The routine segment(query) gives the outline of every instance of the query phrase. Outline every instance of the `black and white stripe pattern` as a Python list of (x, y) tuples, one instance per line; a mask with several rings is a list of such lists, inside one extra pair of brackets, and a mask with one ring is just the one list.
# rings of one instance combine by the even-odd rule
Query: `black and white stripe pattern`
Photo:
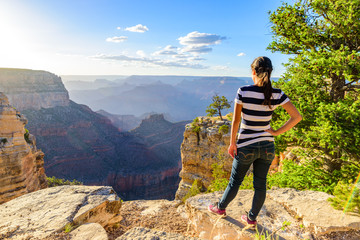
[(271, 107), (262, 104), (264, 100), (264, 94), (261, 87), (253, 85), (249, 86), (245, 86), (238, 89), (237, 95), (235, 99), (235, 103), (242, 105), (242, 111), (241, 115), (242, 119), (238, 138), (237, 143), (238, 148), (257, 142), (264, 141), (275, 141), (271, 134), (263, 131), (270, 128), (270, 123), (272, 116), (273, 110), (277, 107), (284, 104), (289, 101), (289, 99), (284, 92), (281, 91), (281, 89), (273, 88), (273, 92), (271, 100)]

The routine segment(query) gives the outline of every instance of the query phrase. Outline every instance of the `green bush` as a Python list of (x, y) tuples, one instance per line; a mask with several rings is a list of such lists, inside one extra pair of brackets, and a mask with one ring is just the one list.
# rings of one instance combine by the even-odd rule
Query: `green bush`
[(200, 181), (196, 180), (195, 180), (192, 185), (188, 192), (187, 193), (182, 199), (182, 202), (186, 203), (184, 202), (189, 198), (194, 196), (200, 193), (202, 188), (201, 183)]
[(243, 189), (253, 189), (253, 173), (251, 173), (245, 176), (241, 185), (239, 188), (240, 190)]
[(3, 144), (6, 144), (8, 142), (7, 138), (0, 138), (0, 142)]
[(30, 143), (30, 134), (28, 130), (29, 129), (25, 129), (24, 138), (27, 143)]
[(269, 188), (275, 186), (284, 188), (286, 187), (293, 188), (299, 190), (311, 190), (320, 191), (324, 192), (331, 193), (336, 184), (331, 175), (322, 169), (322, 165), (320, 161), (314, 160), (301, 165), (299, 165), (290, 160), (284, 160), (283, 165), (282, 172), (278, 172), (268, 176), (268, 180), (267, 181)]
[(354, 184), (348, 183), (346, 183), (340, 180), (334, 189), (334, 197), (327, 200), (331, 202), (331, 204), (335, 209), (342, 210), (345, 212), (353, 212), (359, 214), (360, 214), (360, 184), (352, 183)]
[(196, 117), (191, 124), (191, 128), (193, 132), (199, 133), (200, 131), (200, 127), (199, 123), (200, 123), (198, 118)]
[(66, 185), (83, 185), (83, 183), (76, 180), (75, 179), (72, 181), (67, 180), (63, 179), (56, 178), (55, 176), (51, 177), (47, 177), (47, 179), (48, 187), (52, 187)]
[(267, 181), (269, 189), (274, 186), (285, 188), (286, 187), (293, 188), (299, 190), (310, 190), (326, 192), (326, 193), (333, 194), (336, 186), (339, 181), (354, 181), (360, 169), (358, 166), (350, 164), (343, 166), (340, 170), (336, 170), (332, 172), (327, 171), (323, 168), (324, 164), (321, 160), (317, 160), (313, 159), (305, 162), (301, 165), (297, 164), (290, 160), (284, 160), (283, 163), (282, 172), (277, 172), (268, 176), (268, 180)]
[(227, 186), (229, 181), (228, 180), (226, 177), (226, 173), (223, 168), (223, 164), (221, 163), (214, 163), (211, 165), (212, 171), (212, 175), (214, 179), (208, 187), (207, 192), (212, 192), (225, 190)]
[(218, 131), (218, 132), (222, 134), (227, 134), (229, 131), (229, 126), (225, 124), (221, 126), (220, 127)]

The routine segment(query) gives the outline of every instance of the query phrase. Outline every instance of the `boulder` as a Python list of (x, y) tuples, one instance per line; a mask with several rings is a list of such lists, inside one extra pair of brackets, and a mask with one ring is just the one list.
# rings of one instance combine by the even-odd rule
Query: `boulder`
[(117, 240), (195, 240), (199, 238), (190, 237), (187, 237), (180, 234), (163, 232), (163, 231), (152, 230), (147, 228), (140, 227), (136, 227), (128, 231), (124, 234), (116, 239)]
[(107, 234), (105, 230), (100, 224), (96, 223), (87, 223), (82, 225), (70, 233), (70, 239), (73, 240), (107, 240), (108, 238)]
[(22, 196), (0, 205), (0, 239), (4, 238), (9, 239), (43, 239), (55, 232), (63, 230), (66, 224), (80, 225), (84, 223), (95, 222), (99, 223), (102, 227), (109, 227), (116, 222), (120, 221), (119, 211), (121, 206), (121, 201), (111, 187), (97, 186), (59, 186), (41, 190), (28, 194)]

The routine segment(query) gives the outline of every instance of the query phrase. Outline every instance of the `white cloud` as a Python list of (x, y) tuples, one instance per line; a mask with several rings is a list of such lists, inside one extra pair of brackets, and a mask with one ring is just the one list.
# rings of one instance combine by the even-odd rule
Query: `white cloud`
[(184, 60), (177, 61), (171, 60), (165, 60), (153, 58), (149, 58), (143, 57), (142, 58), (123, 55), (107, 55), (102, 54), (91, 57), (97, 59), (114, 60), (126, 62), (137, 62), (145, 64), (152, 64), (157, 66), (172, 67), (190, 68), (195, 69), (205, 69), (209, 67), (196, 63), (192, 63), (188, 61)]
[(178, 55), (178, 48), (174, 46), (170, 45), (167, 45), (164, 49), (154, 52), (153, 55)]
[(182, 47), (182, 52), (186, 52), (198, 54), (201, 53), (207, 53), (212, 51), (212, 48), (204, 45), (200, 46), (202, 45), (191, 45), (187, 46), (183, 48)]
[(111, 42), (118, 43), (126, 41), (126, 40), (129, 38), (125, 36), (121, 36), (117, 37), (119, 36), (113, 36), (115, 37), (110, 37), (106, 39), (107, 42)]
[(121, 27), (117, 27), (117, 30), (121, 30)]
[(242, 52), (237, 55), (237, 56), (242, 57), (240, 56), (245, 56), (246, 54)]
[(138, 25), (130, 27), (125, 28), (125, 31), (136, 32), (143, 33), (149, 30), (147, 27), (141, 24), (138, 24)]
[(180, 59), (187, 58), (190, 56), (182, 53), (180, 53), (176, 55), (171, 56), (174, 58), (179, 58)]
[(191, 61), (203, 61), (207, 59), (203, 58), (196, 56), (197, 57), (192, 57), (188, 59)]
[(200, 33), (197, 31), (195, 31), (190, 33), (186, 36), (178, 38), (180, 44), (185, 45), (198, 45), (202, 46), (215, 45), (221, 43), (221, 41), (226, 39), (226, 37), (221, 37), (220, 35), (204, 33)]
[(145, 56), (146, 58), (146, 55), (144, 51), (140, 50), (139, 49), (136, 53), (137, 55), (144, 58)]
[(212, 48), (209, 46), (220, 44), (222, 40), (225, 40), (226, 38), (219, 35), (206, 33), (200, 33), (197, 31), (193, 31), (195, 32), (188, 33), (186, 36), (178, 38), (180, 44), (186, 46), (182, 48), (182, 52), (187, 52), (191, 53), (195, 55), (203, 53), (207, 53), (212, 51)]

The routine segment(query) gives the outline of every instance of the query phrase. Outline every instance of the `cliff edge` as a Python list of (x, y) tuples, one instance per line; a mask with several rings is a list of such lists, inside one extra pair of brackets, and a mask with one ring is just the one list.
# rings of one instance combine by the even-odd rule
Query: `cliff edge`
[(45, 171), (43, 166), (44, 164), (44, 154), (36, 148), (35, 141), (35, 137), (28, 133), (25, 129), (25, 125), (28, 121), (23, 116), (10, 105), (6, 96), (2, 93), (0, 93), (0, 204), (10, 200), (26, 193), (32, 192), (47, 187)]
[(16, 109), (20, 111), (27, 109), (34, 109), (38, 110), (42, 108), (50, 108), (58, 106), (69, 106), (69, 95), (62, 82), (60, 77), (49, 72), (37, 70), (18, 69), (4, 68), (0, 68), (0, 91), (4, 92), (7, 96), (11, 105), (16, 106)]
[(204, 188), (208, 187), (213, 179), (212, 174), (212, 163), (223, 164), (223, 167), (226, 172), (230, 174), (232, 165), (232, 158), (227, 154), (227, 150), (230, 140), (230, 134), (231, 122), (226, 119), (222, 121), (207, 117), (198, 117), (196, 122), (186, 125), (184, 133), (184, 139), (181, 145), (181, 149), (182, 169), (180, 173), (181, 180), (175, 198), (179, 200), (183, 198), (186, 194), (195, 180), (198, 180)]

